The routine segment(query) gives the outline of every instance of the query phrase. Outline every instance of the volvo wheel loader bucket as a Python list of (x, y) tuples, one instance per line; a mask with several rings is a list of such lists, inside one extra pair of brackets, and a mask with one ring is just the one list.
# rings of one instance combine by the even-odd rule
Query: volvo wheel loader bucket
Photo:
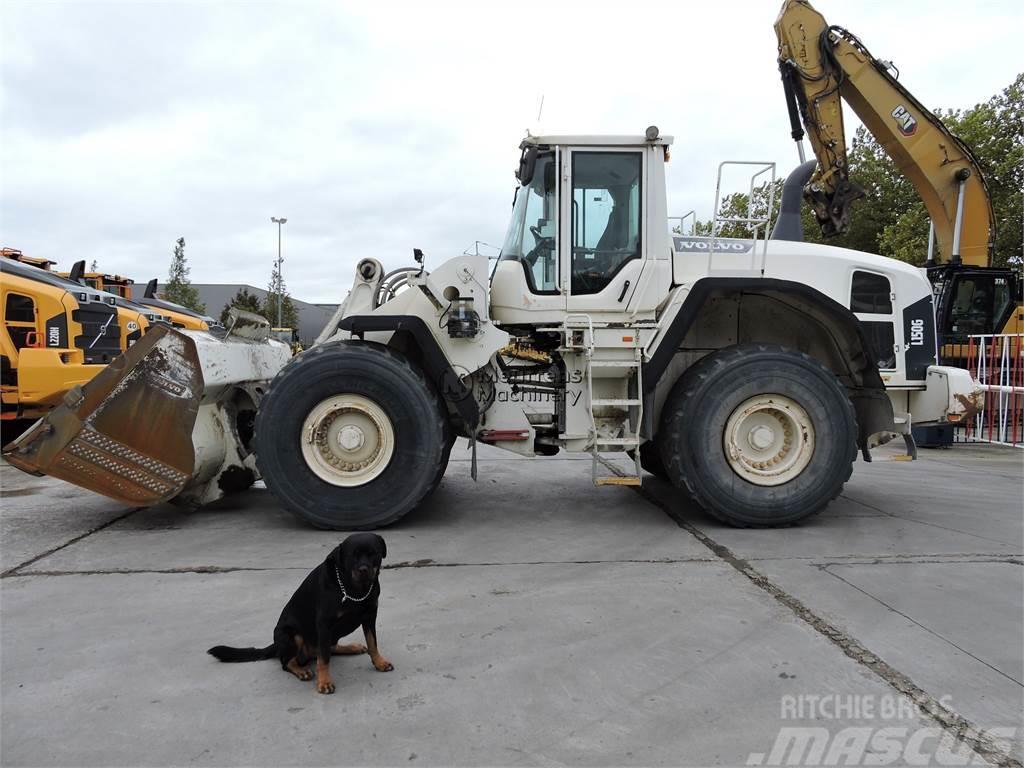
[(132, 505), (152, 505), (172, 498), (180, 493), (193, 475), (195, 456), (192, 435), (203, 391), (203, 378), (195, 344), (188, 337), (167, 327), (156, 327), (86, 384), (69, 391), (61, 404), (3, 450), (7, 462), (29, 473), (50, 475)]
[(232, 308), (227, 335), (220, 339), (204, 331), (179, 331), (163, 325), (152, 326), (145, 336), (87, 383), (68, 392), (63, 403), (2, 451), (10, 464), (29, 473), (50, 475), (134, 506), (147, 506), (170, 500), (199, 506), (250, 486), (259, 477), (252, 447), (254, 415), (269, 383), (292, 356), (288, 345), (269, 339), (269, 322), (257, 315)]

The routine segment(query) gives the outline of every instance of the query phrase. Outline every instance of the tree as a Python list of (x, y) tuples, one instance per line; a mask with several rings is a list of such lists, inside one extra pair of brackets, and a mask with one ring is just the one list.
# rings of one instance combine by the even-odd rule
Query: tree
[(188, 276), (190, 271), (186, 261), (185, 252), (185, 239), (181, 236), (176, 242), (169, 273), (169, 279), (162, 291), (163, 298), (168, 301), (177, 303), (202, 314), (206, 311), (205, 305), (200, 301), (197, 289), (193, 287)]
[[(298, 327), (298, 314), (279, 270), (277, 262), (275, 263), (267, 293), (264, 299), (260, 312), (270, 321), (273, 327), (289, 327), (294, 329)], [(281, 317), (279, 322), (278, 315), (278, 296), (282, 296), (281, 307)]]
[(243, 287), (238, 290), (233, 298), (225, 305), (220, 314), (220, 319), (221, 323), (226, 325), (228, 321), (228, 313), (231, 308), (235, 307), (240, 309), (258, 314), (262, 314), (262, 309), (258, 295), (248, 292), (247, 288)]

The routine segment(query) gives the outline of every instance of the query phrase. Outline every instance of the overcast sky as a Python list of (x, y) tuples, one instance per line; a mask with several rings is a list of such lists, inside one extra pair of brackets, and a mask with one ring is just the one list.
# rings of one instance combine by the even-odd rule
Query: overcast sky
[[(175, 238), (185, 236), (193, 281), (267, 284), (278, 241), (270, 216), (284, 216), (284, 275), (291, 294), (307, 301), (338, 301), (351, 284), (355, 261), (373, 255), (390, 268), (409, 263), (413, 246), (424, 249), (430, 267), (482, 240), (500, 246), (509, 215), (519, 143), (528, 127), (532, 133), (640, 133), (652, 123), (676, 138), (669, 169), (669, 213), (711, 213), (717, 162), (724, 159), (772, 160), (783, 176), (796, 162), (775, 62), (777, 2), (489, 3), (54, 3), (5, 1), (0, 5), (2, 86), (0, 90), (0, 244), (57, 260), (65, 270), (77, 258), (97, 259), (103, 271), (164, 280)], [(859, 2), (820, 0), (815, 5), (829, 21), (854, 31), (877, 57), (896, 61), (903, 83), (929, 107), (969, 107), (1007, 86), (1021, 68), (1019, 2)]]

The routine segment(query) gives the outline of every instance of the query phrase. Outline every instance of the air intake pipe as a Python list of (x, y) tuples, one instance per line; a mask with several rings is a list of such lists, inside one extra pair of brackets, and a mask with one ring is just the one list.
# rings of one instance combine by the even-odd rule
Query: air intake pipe
[(771, 240), (783, 240), (800, 242), (804, 240), (801, 216), (801, 208), (803, 200), (803, 190), (813, 174), (817, 165), (817, 160), (810, 160), (799, 165), (786, 179), (783, 186), (779, 216), (770, 236)]

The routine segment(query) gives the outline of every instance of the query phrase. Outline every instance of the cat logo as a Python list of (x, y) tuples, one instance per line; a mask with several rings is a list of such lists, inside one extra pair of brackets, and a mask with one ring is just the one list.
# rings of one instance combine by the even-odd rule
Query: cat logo
[(917, 121), (905, 106), (899, 105), (892, 111), (891, 115), (896, 121), (899, 127), (900, 132), (905, 136), (912, 136), (916, 131), (917, 125)]

